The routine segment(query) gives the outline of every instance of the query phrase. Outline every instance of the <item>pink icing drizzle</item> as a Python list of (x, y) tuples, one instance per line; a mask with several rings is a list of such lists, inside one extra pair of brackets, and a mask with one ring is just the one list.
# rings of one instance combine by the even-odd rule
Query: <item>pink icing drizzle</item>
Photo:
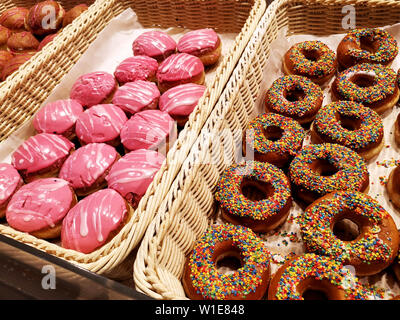
[(13, 195), (7, 207), (6, 214), (6, 218), (11, 227), (24, 232), (31, 232), (40, 230), (49, 227), (54, 227), (57, 223), (63, 219), (69, 210), (74, 198), (73, 193), (67, 181), (56, 178), (48, 178), (44, 179), (39, 179), (23, 186)]
[(41, 108), (34, 118), (33, 125), (37, 132), (41, 133), (43, 132), (59, 134), (62, 134), (69, 130), (74, 126), (76, 121), (78, 117), (83, 111), (83, 107), (78, 101), (70, 99), (64, 100), (59, 100), (47, 104)]
[(179, 52), (192, 54), (197, 55), (207, 51), (216, 49), (216, 48), (219, 43), (219, 38), (216, 32), (212, 29), (206, 28), (207, 29), (202, 29), (191, 31), (182, 36), (178, 43), (177, 47)]
[(198, 57), (189, 54), (183, 53), (178, 53), (170, 56), (161, 63), (158, 70), (157, 74), (157, 78), (160, 83), (167, 81), (174, 81), (187, 80), (200, 74), (204, 71), (204, 65)]
[(12, 155), (12, 165), (18, 170), (24, 170), (28, 173), (36, 172), (52, 165), (69, 154), (70, 150), (74, 148), (74, 144), (63, 136), (46, 133), (41, 133), (29, 138), (19, 146), (17, 150)]
[(85, 143), (102, 142), (110, 142), (118, 137), (123, 126), (128, 119), (124, 112), (118, 107), (112, 104), (102, 104), (91, 107), (81, 114), (77, 120), (76, 125), (76, 133), (79, 139)]
[(133, 49), (134, 55), (145, 55), (151, 57), (160, 57), (160, 56), (164, 59), (172, 53), (176, 51), (176, 43), (174, 39), (166, 33), (159, 31), (150, 31), (142, 34), (133, 42)]
[(13, 194), (18, 186), (22, 184), (22, 179), (17, 170), (10, 164), (2, 163), (0, 166), (0, 206), (6, 203)]
[(109, 167), (113, 164), (117, 157), (117, 153), (114, 147), (103, 143), (92, 143), (77, 149), (64, 163), (59, 173), (59, 177), (69, 182), (73, 188), (82, 188), (91, 186), (94, 182), (102, 176)]
[(106, 72), (99, 71), (90, 73), (80, 76), (74, 84), (71, 90), (70, 97), (72, 99), (74, 99), (81, 103), (85, 107), (90, 107), (94, 105), (102, 103), (113, 91), (116, 87), (117, 84), (114, 76)]
[(155, 77), (158, 68), (158, 64), (157, 60), (147, 56), (135, 56), (126, 59), (120, 63), (115, 72), (114, 75), (120, 84), (124, 84), (128, 82), (132, 82), (138, 80), (150, 80), (151, 77)]
[(129, 150), (146, 149), (157, 149), (163, 142), (164, 144), (172, 131), (175, 123), (168, 113), (157, 110), (145, 110), (134, 115), (127, 121), (121, 131), (121, 141), (125, 148)]
[(133, 114), (145, 108), (152, 109), (156, 108), (160, 97), (160, 92), (156, 84), (149, 81), (138, 80), (136, 81), (127, 83), (118, 89), (115, 94), (113, 99), (113, 103), (125, 111)]
[(68, 213), (63, 222), (61, 235), (62, 245), (64, 248), (71, 249), (84, 253), (90, 253), (102, 245), (106, 242), (111, 232), (117, 229), (122, 223), (124, 218), (127, 213), (127, 209), (125, 201), (117, 192), (111, 189), (103, 189), (92, 194), (79, 201)]
[(161, 111), (165, 111), (172, 115), (189, 115), (194, 109), (197, 105), (199, 100), (203, 95), (206, 88), (205, 86), (191, 83), (187, 83), (172, 88), (166, 91), (161, 97), (159, 103), (159, 107)]

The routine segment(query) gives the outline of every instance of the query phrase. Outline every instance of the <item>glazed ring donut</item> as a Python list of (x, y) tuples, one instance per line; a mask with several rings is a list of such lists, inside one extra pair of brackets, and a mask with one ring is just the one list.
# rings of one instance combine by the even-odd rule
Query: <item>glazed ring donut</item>
[[(245, 227), (228, 224), (210, 226), (196, 244), (192, 252), (185, 263), (183, 278), (183, 286), (188, 298), (196, 300), (206, 299), (219, 300), (261, 300), (265, 295), (268, 287), (270, 275), (270, 254), (259, 237), (249, 229)], [(227, 257), (232, 257), (240, 259), (241, 267), (230, 274), (224, 274), (219, 272), (217, 266), (218, 261)]]
[(312, 122), (315, 116), (322, 104), (323, 98), (323, 93), (320, 87), (307, 78), (300, 76), (286, 76), (276, 79), (268, 90), (265, 99), (265, 108), (266, 112), (271, 112), (280, 114), (294, 119), (303, 125)]
[(303, 203), (309, 204), (328, 193), (339, 190), (345, 190), (366, 191), (369, 185), (369, 175), (367, 167), (363, 159), (357, 153), (346, 147), (336, 144), (325, 143), (323, 144), (316, 144), (305, 146), (300, 152), (292, 161), (289, 168), (289, 175), (294, 196)]
[(395, 207), (400, 208), (400, 187), (398, 183), (399, 180), (400, 182), (400, 168), (398, 164), (390, 173), (386, 186), (387, 193), (388, 191), (389, 198)]
[(286, 53), (283, 60), (283, 70), (286, 75), (298, 75), (306, 77), (320, 85), (332, 78), (336, 71), (337, 67), (336, 54), (325, 44), (320, 41), (303, 41), (305, 42), (298, 43), (292, 46)]
[(323, 106), (319, 111), (311, 127), (311, 138), (314, 143), (321, 143), (325, 142), (332, 143), (336, 143), (347, 147), (355, 151), (366, 160), (368, 160), (377, 155), (382, 149), (384, 145), (384, 131), (382, 119), (375, 111), (356, 102), (348, 101), (339, 101)]
[(315, 298), (316, 296), (326, 298), (329, 300), (368, 300), (369, 296), (369, 292), (358, 280), (351, 272), (350, 269), (346, 268), (339, 262), (329, 257), (321, 256), (311, 253), (307, 253), (296, 257), (288, 261), (281, 267), (280, 267), (271, 280), (268, 292), (268, 300), (306, 300)]
[(260, 232), (264, 233), (274, 229), (286, 221), (292, 204), (291, 192), (289, 181), (282, 170), (271, 164), (254, 161), (249, 161), (245, 163), (232, 165), (224, 171), (217, 185), (217, 190), (215, 196), (222, 209), (222, 218), (230, 223), (243, 225), (250, 228), (255, 232)]
[(342, 100), (353, 101), (361, 103), (365, 106), (374, 110), (379, 114), (383, 113), (394, 106), (398, 100), (399, 96), (399, 90), (396, 79), (396, 74), (391, 68), (375, 64), (358, 64), (339, 73), (332, 85), (332, 90), (333, 98), (337, 100)]
[(340, 65), (345, 69), (360, 63), (366, 63), (388, 65), (394, 60), (398, 52), (397, 42), (391, 34), (384, 30), (366, 28), (364, 29), (355, 29), (348, 32), (348, 33), (339, 44), (337, 50), (337, 58)]
[[(369, 196), (360, 192), (350, 191), (337, 191), (320, 198), (309, 206), (300, 217), (299, 221), (301, 235), (308, 252), (313, 252), (321, 255), (328, 256), (344, 264), (353, 266), (357, 275), (362, 276), (376, 274), (390, 265), (396, 257), (399, 249), (399, 234), (393, 219), (379, 203)], [(337, 230), (341, 224), (344, 231), (349, 230), (349, 226), (343, 227), (344, 220), (349, 220), (357, 225), (358, 230), (351, 234), (337, 235)]]
[(250, 122), (248, 126), (246, 135), (243, 142), (243, 150), (245, 153), (249, 150), (254, 153), (254, 160), (262, 162), (268, 162), (280, 168), (286, 167), (293, 157), (302, 147), (303, 141), (305, 137), (305, 131), (298, 122), (290, 118), (278, 114), (270, 113), (265, 113), (260, 115)]

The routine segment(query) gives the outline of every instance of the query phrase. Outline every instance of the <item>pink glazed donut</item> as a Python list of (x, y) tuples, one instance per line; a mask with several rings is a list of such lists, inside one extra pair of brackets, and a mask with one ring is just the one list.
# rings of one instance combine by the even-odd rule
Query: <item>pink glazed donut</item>
[(172, 118), (177, 121), (179, 126), (183, 127), (189, 117), (189, 116), (197, 105), (199, 100), (203, 95), (207, 86), (190, 83), (187, 84), (179, 85), (168, 90), (160, 96), (159, 106), (159, 110), (169, 113)]
[(124, 112), (118, 107), (112, 104), (102, 104), (91, 107), (84, 112), (78, 117), (75, 130), (78, 138), (82, 145), (90, 143), (106, 143), (116, 147), (120, 142), (120, 132), (123, 126), (128, 119)]
[[(173, 144), (176, 138), (176, 128), (175, 121), (170, 117), (168, 113), (157, 110), (146, 110), (135, 114), (127, 121), (121, 131), (120, 138), (121, 136), (121, 141), (127, 151), (127, 152), (142, 149), (155, 150), (164, 154), (168, 153), (169, 146)], [(165, 152), (160, 152), (164, 146)]]
[(23, 180), (16, 169), (11, 165), (3, 162), (0, 166), (0, 218), (3, 218), (5, 215), (5, 211), (11, 197), (23, 184)]
[(12, 155), (11, 164), (16, 168), (26, 183), (27, 183), (40, 178), (44, 178), (53, 176), (57, 176), (62, 165), (67, 158), (75, 149), (74, 144), (63, 136), (46, 133), (40, 133), (29, 138), (18, 147), (16, 151)]
[(107, 175), (111, 167), (120, 157), (114, 147), (104, 143), (90, 143), (76, 150), (64, 163), (60, 170), (59, 177), (69, 182), (77, 195), (78, 196), (85, 196), (98, 190), (106, 186), (105, 176)]
[(162, 62), (159, 66), (157, 73), (157, 79), (159, 88), (162, 93), (173, 87), (186, 83), (195, 83), (200, 85), (204, 84), (205, 79), (205, 75), (204, 66), (201, 60), (197, 57), (189, 54), (183, 53), (178, 53), (170, 56)]
[(114, 75), (120, 85), (123, 85), (128, 82), (133, 82), (137, 80), (144, 80), (156, 82), (156, 73), (158, 68), (158, 64), (157, 60), (147, 56), (133, 56), (135, 57), (130, 57), (122, 61), (115, 70)]
[(80, 114), (84, 112), (82, 105), (77, 100), (68, 99), (64, 100), (58, 100), (44, 105), (35, 116), (33, 120), (33, 126), (38, 133), (53, 133), (62, 135), (71, 140), (75, 137), (75, 124)]
[(160, 96), (160, 92), (154, 82), (139, 80), (136, 81), (127, 83), (119, 88), (116, 92), (113, 99), (113, 104), (119, 107), (123, 110), (129, 114), (133, 114), (142, 110), (151, 109), (157, 109), (158, 103)]
[(176, 43), (174, 39), (166, 33), (159, 31), (151, 31), (141, 34), (133, 43), (133, 52), (135, 56), (139, 55), (143, 55), (148, 56), (155, 59), (159, 62), (165, 59), (172, 54), (176, 52)]
[(45, 178), (36, 180), (28, 184), (22, 186), (12, 197), (6, 209), (6, 218), (9, 225), (14, 229), (31, 234), (39, 238), (47, 239), (60, 237), (62, 221), (68, 212), (77, 202), (76, 196), (66, 180), (55, 178)]
[(117, 191), (136, 209), (140, 200), (153, 180), (154, 177), (160, 168), (165, 158), (163, 155), (155, 151), (143, 149), (138, 149), (140, 150), (131, 151), (116, 162), (112, 167), (106, 178), (108, 183), (108, 187)]
[(222, 44), (220, 39), (218, 35), (214, 30), (209, 28), (204, 28), (206, 29), (202, 29), (191, 31), (182, 36), (177, 45), (178, 52), (187, 53), (199, 57), (205, 66), (213, 65), (217, 62), (221, 55)]
[(129, 220), (132, 214), (130, 207), (119, 193), (111, 189), (103, 189), (91, 194), (78, 202), (68, 213), (64, 220), (62, 225), (61, 238), (62, 247), (87, 254), (92, 252), (105, 244), (115, 236)]
[(76, 81), (73, 85), (70, 94), (70, 98), (78, 101), (84, 107), (91, 107), (98, 104), (106, 104), (111, 102), (113, 95), (118, 88), (118, 84), (114, 76), (106, 72), (99, 71), (81, 75)]

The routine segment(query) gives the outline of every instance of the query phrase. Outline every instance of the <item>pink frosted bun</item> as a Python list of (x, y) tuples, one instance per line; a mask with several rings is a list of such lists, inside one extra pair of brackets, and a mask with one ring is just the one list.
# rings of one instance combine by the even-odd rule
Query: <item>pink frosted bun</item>
[(37, 179), (36, 180), (21, 187), (12, 197), (6, 211), (6, 217), (7, 221), (12, 228), (24, 232), (30, 233), (48, 228), (54, 228), (65, 216), (76, 199), (67, 181), (56, 178)]
[(128, 153), (116, 162), (112, 167), (106, 178), (109, 188), (116, 190), (135, 208), (137, 207), (138, 203), (146, 191), (165, 159), (163, 155), (155, 151), (143, 149), (139, 149)]
[(189, 32), (182, 36), (178, 42), (177, 47), (178, 51), (182, 53), (186, 53), (191, 54), (196, 56), (215, 50), (219, 46), (220, 42), (220, 38), (214, 30), (209, 28), (194, 30)]
[(133, 43), (133, 51), (134, 55), (145, 55), (153, 58), (160, 62), (172, 54), (176, 52), (176, 43), (174, 39), (166, 33), (159, 31), (151, 31), (141, 34)]
[(35, 116), (33, 120), (33, 125), (38, 133), (49, 133), (60, 134), (66, 136), (67, 138), (71, 137), (74, 133), (75, 124), (80, 114), (84, 111), (82, 106), (77, 100), (67, 99), (65, 100), (58, 100), (47, 104), (43, 106)]
[(147, 56), (135, 56), (126, 59), (119, 64), (114, 73), (115, 78), (116, 78), (120, 85), (122, 85), (128, 82), (133, 82), (139, 80), (156, 81), (156, 73), (158, 68), (158, 64), (157, 60)]
[[(78, 117), (75, 130), (78, 138), (83, 144), (93, 143), (97, 142), (98, 143), (104, 142), (113, 145), (118, 144), (120, 132), (123, 126), (128, 119), (124, 112), (118, 107), (112, 104), (102, 104), (91, 107), (84, 112)], [(118, 142), (115, 141), (117, 138)]]
[(39, 51), (43, 49), (46, 45), (54, 40), (54, 39), (58, 34), (59, 33), (54, 33), (56, 34), (47, 35), (40, 43), (37, 50)]
[(113, 75), (106, 72), (99, 71), (81, 75), (73, 85), (70, 94), (70, 98), (76, 100), (81, 103), (85, 107), (89, 107), (106, 102), (114, 92), (117, 87), (117, 83)]
[(146, 110), (135, 114), (127, 121), (121, 131), (121, 141), (125, 148), (131, 151), (139, 149), (147, 149), (156, 150), (161, 146), (167, 142), (171, 143), (172, 133), (174, 132), (175, 122), (167, 113), (159, 110)]
[(84, 253), (88, 253), (92, 252), (106, 243), (112, 234), (116, 232), (122, 225), (128, 214), (128, 209), (125, 200), (115, 191), (111, 189), (103, 189), (92, 194), (79, 201), (68, 213), (63, 222), (61, 234), (62, 247), (75, 250)]
[(116, 92), (113, 99), (113, 104), (119, 107), (123, 110), (131, 114), (138, 112), (145, 109), (153, 109), (157, 108), (158, 103), (160, 96), (160, 92), (156, 84), (149, 81), (138, 80), (136, 81), (127, 83), (119, 88)]
[(10, 164), (2, 163), (0, 166), (0, 207), (6, 206), (10, 198), (23, 183), (23, 181), (20, 175), (16, 169)]

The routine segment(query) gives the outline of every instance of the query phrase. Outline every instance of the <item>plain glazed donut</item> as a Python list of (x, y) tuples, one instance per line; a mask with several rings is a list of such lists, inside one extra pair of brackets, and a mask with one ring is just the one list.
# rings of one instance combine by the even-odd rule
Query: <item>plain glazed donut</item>
[(277, 113), (294, 119), (303, 125), (311, 123), (322, 104), (323, 98), (323, 93), (320, 87), (307, 78), (294, 75), (296, 76), (286, 76), (279, 78), (273, 82), (271, 87), (267, 90), (265, 101), (265, 108), (266, 112)]
[(384, 145), (384, 131), (382, 119), (375, 111), (356, 102), (350, 101), (339, 101), (323, 106), (319, 111), (311, 127), (311, 138), (314, 143), (336, 143), (348, 147), (362, 156), (365, 160), (369, 160), (378, 154), (382, 149)]
[(314, 293), (314, 297), (323, 297), (329, 300), (369, 300), (369, 293), (368, 291), (351, 272), (348, 268), (344, 267), (340, 262), (329, 257), (321, 256), (311, 253), (308, 253), (295, 257), (288, 261), (281, 267), (280, 267), (271, 280), (268, 292), (268, 300), (304, 300), (313, 299), (312, 293)]
[[(259, 237), (249, 229), (245, 227), (228, 224), (210, 226), (197, 242), (192, 252), (186, 261), (182, 280), (184, 289), (188, 297), (195, 300), (259, 300), (263, 298), (267, 290), (270, 276), (270, 254)], [(230, 274), (224, 274), (219, 272), (217, 266), (218, 261), (225, 257), (235, 257), (239, 259), (242, 266)]]
[(215, 194), (215, 198), (219, 203), (222, 210), (222, 218), (230, 223), (243, 225), (250, 228), (255, 232), (260, 232), (264, 233), (272, 230), (276, 228), (286, 221), (292, 204), (290, 185), (289, 181), (282, 170), (271, 164), (254, 161), (249, 161), (244, 163), (232, 165), (223, 172), (217, 185), (217, 190)]
[(388, 65), (394, 60), (398, 52), (397, 42), (391, 34), (384, 30), (367, 28), (363, 29), (355, 29), (348, 32), (347, 34), (339, 44), (337, 50), (337, 58), (339, 63), (342, 68), (346, 69), (357, 64), (366, 63)]
[(357, 153), (346, 147), (336, 144), (324, 143), (322, 144), (314, 144), (305, 146), (292, 161), (289, 167), (289, 176), (294, 196), (299, 200), (305, 204), (309, 204), (328, 193), (339, 190), (343, 190), (366, 191), (369, 185), (369, 176), (368, 169), (363, 159)]
[[(317, 200), (308, 207), (300, 217), (298, 221), (303, 241), (308, 251), (330, 257), (344, 264), (353, 266), (357, 275), (362, 276), (376, 274), (390, 265), (396, 257), (399, 249), (399, 234), (393, 219), (379, 203), (366, 194), (353, 191), (338, 191), (329, 194)], [(337, 236), (335, 231), (336, 225), (344, 220), (349, 220), (357, 225), (358, 229), (357, 234), (343, 237)]]
[(286, 75), (297, 75), (306, 77), (320, 85), (328, 81), (335, 74), (337, 67), (336, 54), (328, 46), (320, 41), (303, 41), (305, 42), (298, 43), (292, 46), (285, 55), (283, 61), (283, 70)]
[(262, 162), (268, 162), (280, 168), (285, 168), (292, 159), (302, 147), (303, 141), (305, 137), (305, 131), (298, 122), (292, 119), (278, 114), (270, 113), (265, 113), (258, 116), (250, 122), (247, 128), (246, 135), (243, 139), (243, 150), (246, 154), (248, 149), (249, 150), (254, 153), (254, 160)]
[(361, 103), (365, 106), (371, 108), (379, 114), (381, 114), (390, 109), (395, 105), (399, 98), (399, 90), (396, 79), (396, 74), (391, 68), (375, 64), (364, 64), (366, 63), (356, 65), (339, 73), (333, 82), (332, 87), (333, 100), (342, 100), (353, 101)]
[(397, 164), (395, 168), (391, 170), (388, 180), (386, 184), (386, 189), (388, 193), (390, 201), (398, 208), (400, 208), (400, 184), (399, 186), (400, 178), (400, 168)]

